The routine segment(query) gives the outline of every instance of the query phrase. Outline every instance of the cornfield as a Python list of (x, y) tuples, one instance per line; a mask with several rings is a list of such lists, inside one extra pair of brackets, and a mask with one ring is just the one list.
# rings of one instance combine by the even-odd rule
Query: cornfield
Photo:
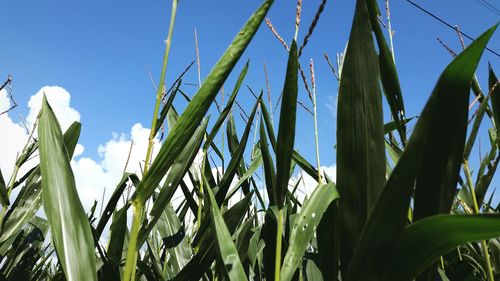
[[(250, 17), (193, 96), (189, 98), (181, 89), (184, 72), (170, 88), (165, 87), (165, 78), (178, 0), (173, 0), (171, 21), (153, 116), (149, 145), (141, 174), (124, 173), (113, 192), (99, 216), (95, 206), (86, 214), (78, 195), (70, 163), (82, 126), (76, 122), (63, 133), (48, 101), (44, 98), (36, 129), (37, 138), (31, 138), (16, 161), (13, 174), (6, 178), (0, 172), (0, 201), (2, 205), (0, 237), (0, 279), (5, 280), (360, 280), (500, 280), (500, 206), (492, 206), (493, 196), (489, 189), (500, 158), (496, 124), (500, 124), (500, 86), (491, 65), (485, 93), (474, 74), (485, 47), (497, 26), (484, 32), (445, 68), (411, 132), (407, 128), (403, 96), (391, 49), (379, 21), (380, 12), (376, 0), (357, 0), (349, 41), (334, 79), (338, 79), (337, 143), (335, 149), (336, 156), (337, 174), (335, 182), (321, 170), (316, 136), (316, 164), (309, 163), (294, 147), (299, 85), (305, 74), (299, 58), (307, 44), (309, 33), (299, 45), (297, 35), (289, 43), (277, 35), (288, 51), (278, 124), (275, 130), (271, 107), (261, 93), (257, 95), (242, 134), (238, 137), (232, 109), (250, 66), (248, 61), (241, 71), (234, 68), (273, 4), (273, 0), (265, 0)], [(210, 122), (207, 113), (230, 74), (240, 71), (227, 101), (214, 122)], [(469, 157), (477, 139), (480, 126), (489, 126), (489, 150), (475, 170), (469, 164)], [(297, 194), (297, 184), (289, 184), (298, 168), (316, 180), (313, 192), (303, 200)], [(169, 127), (156, 157), (152, 157), (153, 139), (162, 132), (165, 123)], [(38, 153), (39, 165), (20, 175), (27, 160)], [(173, 103), (176, 98), (189, 99), (188, 105), (179, 114)], [(224, 134), (230, 156), (213, 140), (220, 133)], [(469, 122), (470, 92), (480, 104)], [(308, 90), (316, 119), (316, 102), (314, 79)], [(227, 164), (213, 173), (212, 156)], [(173, 195), (180, 190), (184, 196), (179, 204), (172, 204)], [(384, 122), (384, 99), (392, 117)], [(43, 208), (45, 218), (36, 214)], [(252, 132), (259, 138), (252, 143)], [(312, 62), (309, 71), (314, 76)]]

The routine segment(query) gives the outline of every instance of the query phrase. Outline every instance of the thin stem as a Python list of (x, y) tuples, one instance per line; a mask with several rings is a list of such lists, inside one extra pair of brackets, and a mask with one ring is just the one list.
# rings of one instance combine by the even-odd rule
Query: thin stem
[(311, 58), (310, 63), (311, 82), (313, 97), (312, 95), (313, 108), (314, 130), (315, 138), (316, 158), (318, 170), (318, 182), (320, 185), (323, 184), (322, 174), (320, 162), (319, 149), (318, 131), (317, 118), (317, 113), (316, 92), (316, 86), (315, 79), (314, 64), (312, 59)]
[(276, 243), (275, 264), (275, 276), (274, 280), (280, 280), (281, 264), (281, 258), (282, 242), (282, 238), (283, 218), (283, 206), (278, 212), (277, 232), (276, 233)]
[(386, 9), (387, 23), (387, 27), (389, 34), (389, 38), (391, 49), (392, 58), (394, 63), (395, 63), (395, 58), (393, 40), (393, 31), (391, 25), (390, 15), (390, 11), (389, 0), (387, 0), (385, 1)]
[(160, 77), (159, 86), (157, 90), (156, 100), (153, 117), (147, 152), (145, 161), (144, 174), (146, 173), (149, 167), (150, 158), (151, 158), (153, 144), (155, 135), (155, 131), (159, 109), (164, 89), (165, 76), (167, 67), (170, 50), (175, 20), (178, 0), (173, 0), (172, 5), (171, 17), (167, 39), (165, 42), (166, 46), (164, 54), (163, 63), (162, 69)]
[(124, 281), (134, 281), (135, 279), (136, 265), (138, 253), (138, 246), (137, 244), (138, 236), (142, 219), (142, 214), (143, 204), (136, 200), (132, 202), (133, 210), (133, 216), (132, 227), (130, 233), (130, 237), (128, 245), (127, 256), (126, 261), (123, 278)]
[[(463, 168), (469, 188), (473, 201), (474, 209), (474, 213), (479, 214), (479, 209), (478, 204), (475, 193), (473, 182), (468, 163), (468, 160), (464, 159)], [(481, 243), (482, 248), (485, 259), (488, 275), (488, 280), (490, 281), (494, 281), (493, 268), (492, 269), (491, 259), (489, 253), (489, 249), (487, 244), (485, 240), (482, 240)]]
[[(173, 33), (178, 0), (173, 0), (169, 28), (164, 55), (162, 69), (160, 77), (159, 86), (157, 89), (156, 99), (148, 145), (147, 150), (144, 167), (144, 174), (147, 174), (151, 159), (154, 140), (156, 133), (157, 119), (160, 106), (164, 91), (165, 77), (168, 61)], [(142, 219), (144, 202), (135, 200), (132, 202), (133, 206), (133, 218), (128, 247), (125, 268), (125, 272), (123, 276), (123, 281), (134, 281), (135, 279), (136, 266), (138, 251), (138, 244), (137, 246), (138, 235)]]

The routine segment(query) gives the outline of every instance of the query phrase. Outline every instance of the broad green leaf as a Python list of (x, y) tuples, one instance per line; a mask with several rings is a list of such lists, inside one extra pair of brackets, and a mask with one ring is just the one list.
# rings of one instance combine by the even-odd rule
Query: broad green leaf
[(65, 274), (66, 279), (70, 281), (89, 280), (97, 280), (95, 262), (94, 243), (89, 222), (77, 193), (73, 174), (67, 149), (64, 143), (59, 124), (44, 95), (38, 129), (39, 139), (40, 167), (42, 178), (43, 205), (50, 227), (54, 246)]
[(338, 200), (336, 200), (329, 205), (318, 226), (317, 231), (317, 238), (319, 262), (319, 266), (322, 272), (323, 278), (326, 281), (337, 281), (339, 273), (340, 245), (341, 245), (340, 228), (340, 218)]
[(298, 89), (298, 70), (297, 45), (294, 40), (291, 45), (287, 66), (286, 75), (283, 90), (283, 96), (280, 114), (280, 118), (276, 150), (276, 187), (277, 205), (281, 210), (285, 201), (285, 197), (287, 193), (289, 180), (292, 156), (294, 149), (296, 117), (296, 112)]
[[(191, 252), (188, 243), (186, 236), (185, 238), (184, 227), (176, 214), (170, 202), (161, 215), (156, 227), (164, 242), (166, 250), (169, 254), (169, 263), (171, 266), (173, 275), (176, 275), (189, 261), (191, 257)], [(175, 239), (168, 239), (168, 238), (178, 237), (178, 241), (173, 241), (175, 243), (170, 243)]]
[(380, 72), (380, 78), (384, 91), (385, 96), (389, 105), (393, 119), (404, 146), (406, 142), (406, 127), (405, 110), (402, 93), (398, 76), (392, 54), (383, 35), (381, 27), (378, 21), (380, 16), (378, 5), (376, 0), (365, 0), (367, 4), (368, 12), (370, 16), (371, 24), (377, 43), (379, 52), (378, 57)]
[(401, 243), (396, 255), (387, 270), (384, 280), (389, 280), (400, 281), (411, 280), (440, 257), (446, 254), (461, 244), (469, 242), (483, 240), (500, 237), (500, 215), (496, 214), (494, 215), (442, 215), (434, 216), (418, 221), (405, 229)]
[(339, 201), (342, 218), (341, 234), (342, 238), (341, 251), (341, 258), (342, 272), (346, 271), (366, 221), (385, 183), (385, 167), (386, 169), (382, 104), (382, 96), (379, 84), (379, 68), (377, 55), (375, 49), (371, 24), (365, 0), (358, 0), (343, 66), (338, 97), (337, 128), (337, 180), (336, 185), (341, 197)]
[(238, 34), (207, 77), (201, 87), (193, 98), (168, 135), (157, 156), (137, 188), (136, 199), (143, 204), (153, 193), (155, 189), (168, 170), (193, 134), (212, 103), (221, 87), (253, 37), (273, 2), (272, 0), (266, 0), (261, 6), (250, 18)]
[[(408, 210), (413, 189), (416, 181), (422, 180), (422, 177), (436, 175), (432, 173), (427, 175), (422, 171), (435, 164), (423, 160), (428, 158), (432, 162), (441, 162), (440, 159), (446, 159), (456, 151), (450, 147), (464, 145), (467, 119), (463, 120), (463, 115), (467, 116), (468, 100), (470, 90), (468, 86), (483, 50), (490, 37), (495, 29), (494, 27), (482, 35), (451, 63), (442, 74), (416, 125), (413, 133), (400, 160), (394, 169), (368, 220), (359, 243), (356, 249), (356, 253), (350, 265), (346, 280), (384, 280), (382, 275), (385, 270), (389, 270), (387, 260), (395, 257), (407, 219)], [(441, 195), (438, 190), (434, 190), (431, 194), (439, 199)], [(366, 257), (381, 257), (385, 259), (366, 259)], [(446, 166), (451, 169), (456, 163), (449, 162), (454, 165)], [(438, 140), (443, 137), (447, 142)], [(461, 158), (456, 159), (460, 164)], [(450, 107), (451, 102), (454, 106)]]
[[(26, 178), (25, 186), (23, 187), (8, 211), (5, 216), (0, 238), (0, 244), (8, 240), (13, 235), (17, 233), (27, 222), (31, 220), (40, 207), (42, 199), (42, 191), (40, 179), (40, 168), (38, 164), (27, 174), (29, 174)], [(63, 137), (65, 145), (68, 151), (68, 155), (72, 156), (80, 134), (81, 124), (75, 121), (66, 131)]]
[(297, 217), (293, 223), (293, 227), (290, 235), (289, 246), (285, 256), (281, 270), (281, 280), (291, 280), (304, 255), (306, 249), (310, 241), (313, 237), (314, 233), (324, 214), (331, 202), (339, 197), (339, 195), (333, 183), (328, 183), (330, 184), (319, 185), (314, 191), (309, 199), (304, 204)]
[(208, 135), (204, 145), (204, 150), (207, 150), (212, 142), (223, 123), (230, 112), (235, 101), (240, 88), (247, 73), (249, 65), (249, 61), (248, 60), (244, 67), (239, 76), (236, 84), (228, 101), (227, 102), (226, 106), (220, 114), (215, 123), (209, 135)]
[(144, 242), (154, 226), (159, 220), (168, 204), (171, 200), (181, 181), (195, 158), (203, 140), (208, 122), (208, 117), (202, 121), (202, 123), (173, 163), (158, 196), (154, 202), (150, 214), (150, 219), (147, 224), (142, 226), (139, 234), (138, 243), (140, 246)]
[(464, 155), (465, 140), (467, 131), (469, 94), (474, 73), (484, 48), (496, 28), (496, 26), (482, 35), (449, 65), (442, 75), (434, 91), (429, 104), (424, 111), (433, 120), (428, 125), (428, 133), (432, 138), (422, 151), (424, 164), (418, 168), (414, 198), (414, 208), (413, 219), (418, 220), (436, 214), (449, 212), (452, 204), (461, 165)]
[(215, 239), (217, 247), (217, 252), (220, 260), (223, 262), (222, 267), (229, 280), (248, 280), (240, 260), (239, 255), (230, 233), (219, 210), (218, 204), (210, 188), (207, 189), (209, 211), (213, 229), (215, 230)]
[(124, 251), (124, 247), (125, 239), (127, 232), (127, 211), (128, 207), (124, 205), (121, 209), (114, 213), (112, 222), (110, 228), (109, 242), (107, 247), (106, 254), (107, 258), (103, 260), (104, 263), (98, 272), (98, 278), (101, 280), (120, 280), (120, 264), (123, 255), (126, 255), (126, 251)]

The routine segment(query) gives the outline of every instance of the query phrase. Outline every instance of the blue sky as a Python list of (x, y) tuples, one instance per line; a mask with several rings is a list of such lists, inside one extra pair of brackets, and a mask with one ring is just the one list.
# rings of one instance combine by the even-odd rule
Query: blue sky
[[(83, 128), (80, 143), (85, 146), (84, 156), (98, 158), (97, 147), (111, 139), (113, 134), (129, 133), (132, 126), (138, 122), (150, 127), (155, 93), (145, 69), (146, 64), (150, 68), (154, 79), (158, 81), (170, 13), (171, 1), (73, 1), (51, 0), (46, 1), (0, 0), (2, 36), (2, 46), (0, 54), (0, 81), (10, 73), (14, 76), (14, 96), (19, 106), (11, 115), (13, 119), (28, 112), (26, 105), (30, 97), (47, 84), (61, 86), (71, 94), (71, 106), (80, 112)], [(456, 33), (404, 1), (391, 1), (392, 25), (395, 32), (394, 42), (396, 62), (407, 109), (407, 116), (419, 115), (441, 72), (452, 58), (436, 39), (440, 38), (456, 51), (461, 49)], [(179, 4), (167, 76), (168, 86), (195, 57), (193, 28), (197, 28), (200, 49), (202, 80), (206, 75), (243, 24), (261, 1), (196, 1), (182, 0)], [(335, 162), (335, 113), (328, 109), (335, 104), (337, 84), (323, 57), (325, 51), (332, 58), (345, 47), (350, 29), (355, 1), (328, 1), (320, 22), (301, 58), (302, 65), (307, 66), (310, 58), (315, 60), (317, 85), (321, 164), (332, 166)], [(245, 83), (257, 91), (265, 87), (263, 61), (267, 63), (273, 102), (277, 99), (282, 87), (287, 56), (285, 51), (266, 26), (262, 26), (227, 82), (226, 91), (232, 90), (236, 76), (246, 60), (250, 58), (250, 70)], [(440, 1), (414, 0), (419, 4), (474, 37), (499, 21), (500, 17), (473, 0)], [(276, 0), (268, 16), (288, 43), (294, 36), (295, 1), (282, 1)], [(311, 116), (299, 107), (296, 146), (314, 163), (313, 125)], [(496, 71), (500, 74), (500, 58), (486, 51), (478, 70), (478, 78), (484, 89), (487, 82), (487, 61), (491, 62)], [(299, 43), (305, 34), (320, 1), (304, 1)], [(243, 87), (237, 100), (249, 111), (253, 102), (251, 94)], [(498, 31), (491, 40), (488, 47), (500, 53), (500, 35)], [(196, 69), (192, 68), (184, 82), (197, 83)], [(305, 91), (300, 87), (299, 99), (310, 105)], [(182, 88), (191, 95), (195, 94), (196, 87), (186, 85)], [(495, 0), (488, 1), (500, 8), (500, 4)], [(242, 124), (242, 120), (236, 116), (237, 123)]]

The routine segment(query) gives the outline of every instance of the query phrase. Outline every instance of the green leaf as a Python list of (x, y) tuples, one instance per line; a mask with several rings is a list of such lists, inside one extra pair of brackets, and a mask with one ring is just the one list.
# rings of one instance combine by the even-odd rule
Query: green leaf
[(406, 228), (404, 232), (402, 241), (397, 253), (387, 271), (385, 280), (403, 281), (410, 280), (438, 259), (454, 249), (461, 244), (469, 242), (483, 240), (500, 237), (500, 215), (496, 214), (494, 215), (443, 215), (433, 216), (419, 221)]
[(293, 224), (293, 227), (290, 236), (288, 249), (285, 256), (281, 270), (281, 280), (291, 280), (305, 253), (305, 251), (310, 241), (313, 237), (314, 233), (324, 214), (331, 202), (339, 197), (339, 195), (333, 183), (317, 186), (311, 196), (304, 204)]
[(266, 190), (267, 190), (269, 201), (269, 206), (273, 206), (277, 204), (277, 195), (275, 182), (276, 178), (276, 174), (275, 169), (274, 162), (271, 155), (269, 151), (267, 139), (266, 134), (264, 130), (264, 122), (261, 122), (260, 129), (260, 143), (261, 153), (263, 160), (263, 164)]
[(382, 97), (379, 82), (379, 66), (374, 44), (371, 24), (365, 0), (358, 0), (351, 32), (343, 66), (338, 98), (337, 129), (337, 180), (336, 184), (341, 197), (340, 202), (340, 211), (342, 215), (341, 235), (342, 237), (341, 258), (342, 272), (346, 271), (366, 221), (385, 183), (385, 170), (386, 166), (382, 106)]
[[(26, 179), (25, 186), (23, 187), (8, 211), (5, 216), (0, 239), (0, 243), (3, 243), (18, 232), (26, 223), (30, 221), (41, 206), (42, 196), (42, 190), (40, 180), (40, 168), (39, 165), (33, 168)], [(67, 130), (63, 136), (64, 142), (70, 156), (72, 156), (80, 134), (81, 124), (75, 121)]]
[[(425, 180), (427, 176), (432, 176), (435, 172), (426, 175), (423, 171), (428, 172), (426, 168), (443, 159), (448, 159), (455, 151), (450, 147), (464, 145), (465, 137), (464, 131), (467, 124), (467, 119), (463, 120), (463, 115), (467, 116), (468, 100), (470, 90), (468, 86), (483, 50), (496, 27), (486, 32), (473, 43), (447, 67), (441, 76), (415, 127), (414, 131), (404, 152), (386, 184), (367, 222), (349, 269), (346, 280), (385, 280), (382, 275), (385, 270), (389, 270), (387, 260), (393, 258), (398, 248), (407, 219), (408, 210), (415, 181)], [(440, 198), (439, 190), (434, 190), (431, 195)], [(385, 259), (366, 259), (366, 257), (381, 257)], [(439, 139), (444, 137), (445, 143)], [(455, 184), (450, 183), (454, 189)]]
[(175, 160), (177, 156), (182, 150), (193, 134), (212, 103), (221, 87), (253, 37), (273, 2), (272, 0), (266, 0), (261, 6), (250, 18), (238, 34), (207, 77), (203, 84), (191, 101), (170, 132), (154, 161), (137, 188), (136, 198), (139, 202), (143, 203), (153, 194), (154, 190)]
[(208, 203), (212, 225), (212, 226), (215, 231), (215, 239), (217, 246), (217, 250), (219, 258), (223, 263), (223, 269), (229, 280), (248, 280), (240, 260), (238, 252), (227, 227), (221, 214), (216, 200), (210, 188), (207, 189), (208, 199)]
[(229, 191), (225, 201), (226, 205), (227, 205), (229, 199), (237, 192), (244, 182), (246, 182), (249, 178), (250, 180), (252, 176), (255, 172), (262, 164), (263, 163), (261, 154), (258, 154), (245, 172), (233, 186), (232, 184), (232, 189)]
[(414, 198), (414, 221), (432, 215), (449, 212), (452, 204), (461, 165), (464, 155), (465, 140), (467, 132), (469, 96), (471, 81), (480, 58), (486, 44), (497, 27), (493, 27), (482, 35), (450, 64), (443, 73), (424, 112), (431, 118), (432, 122), (428, 123), (428, 134), (432, 137), (431, 144), (427, 144), (422, 150), (423, 154), (422, 165), (418, 170)]
[(70, 281), (89, 280), (97, 280), (95, 262), (94, 243), (90, 226), (78, 196), (73, 175), (71, 168), (69, 155), (63, 139), (59, 124), (44, 95), (38, 129), (39, 139), (40, 165), (42, 180), (43, 205), (50, 227), (54, 246), (58, 255), (59, 261), (63, 268), (66, 279)]
[(277, 142), (276, 151), (276, 160), (277, 164), (276, 173), (276, 190), (277, 202), (279, 209), (282, 209), (285, 201), (285, 197), (287, 193), (293, 151), (295, 138), (296, 112), (298, 89), (298, 70), (297, 49), (296, 42), (293, 41), (290, 49), (285, 79), (282, 96), (283, 96), (281, 108)]
[(202, 143), (208, 122), (208, 118), (205, 118), (202, 123), (189, 141), (186, 146), (173, 163), (158, 196), (154, 202), (150, 214), (150, 219), (148, 223), (142, 226), (139, 234), (138, 243), (140, 246), (144, 242), (154, 226), (161, 217), (165, 209), (171, 200), (180, 183), (196, 156)]
[(10, 205), (8, 193), (7, 195), (7, 188), (2, 174), (0, 169), (0, 200), (1, 204), (5, 207), (7, 207)]
[[(169, 254), (169, 263), (173, 271), (174, 276), (188, 263), (191, 257), (191, 252), (188, 243), (188, 239), (185, 237), (184, 228), (176, 214), (170, 202), (161, 215), (156, 227), (165, 245)], [(179, 237), (180, 241), (175, 241), (174, 245), (166, 245), (172, 243), (165, 243), (167, 241), (174, 240), (166, 238)]]
[(226, 106), (220, 114), (215, 123), (209, 135), (208, 135), (204, 145), (204, 150), (207, 150), (212, 142), (223, 123), (230, 112), (235, 101), (240, 88), (243, 81), (248, 71), (249, 63), (248, 60), (244, 67), (239, 76), (236, 84), (228, 101), (227, 102)]
[(398, 76), (392, 54), (383, 35), (381, 27), (378, 21), (380, 14), (376, 0), (369, 0), (366, 1), (369, 14), (370, 14), (371, 26), (373, 30), (378, 46), (379, 53), (378, 57), (380, 72), (380, 78), (384, 91), (385, 96), (389, 105), (393, 119), (404, 146), (406, 142), (406, 127), (405, 110), (402, 93)]
[[(209, 220), (204, 220), (197, 234), (197, 235), (193, 241), (192, 245), (196, 245), (199, 250), (173, 280), (173, 281), (190, 280), (199, 280), (204, 273), (208, 270), (216, 257), (214, 246), (213, 231), (212, 224), (204, 224), (204, 222), (209, 222)], [(233, 233), (241, 222), (250, 205), (253, 193), (251, 192), (222, 215), (226, 225), (230, 233)]]
[[(292, 156), (293, 159), (299, 166), (302, 169), (310, 176), (317, 181), (319, 181), (318, 172), (315, 167), (311, 164), (302, 156), (294, 149)], [(276, 152), (276, 139), (273, 127), (267, 107), (261, 99), (261, 106), (263, 119), (265, 123), (270, 143), (274, 151)]]
[[(384, 134), (387, 134), (397, 129), (397, 125), (395, 121), (392, 121), (385, 124), (384, 125)], [(412, 118), (407, 118), (401, 121), (402, 124), (406, 124), (415, 118), (416, 117), (410, 117)]]
[(259, 96), (257, 101), (254, 106), (250, 115), (246, 126), (240, 142), (234, 152), (226, 170), (222, 178), (219, 183), (217, 192), (215, 196), (219, 205), (220, 206), (224, 201), (228, 192), (233, 179), (237, 171), (241, 164), (246, 146), (249, 136), (252, 125), (253, 120), (255, 116), (261, 96)]

